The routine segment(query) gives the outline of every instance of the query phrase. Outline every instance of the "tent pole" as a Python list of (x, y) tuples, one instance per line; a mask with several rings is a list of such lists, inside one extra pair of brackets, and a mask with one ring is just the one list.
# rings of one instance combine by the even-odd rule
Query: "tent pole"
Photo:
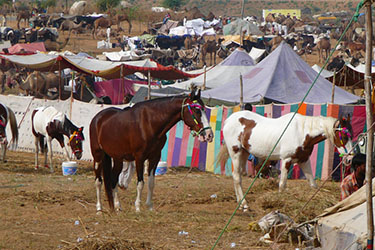
[(72, 72), (72, 84), (70, 96), (70, 106), (69, 119), (72, 119), (72, 111), (73, 95), (73, 90), (75, 83), (75, 75), (73, 70)]
[(242, 111), (244, 107), (243, 98), (243, 81), (242, 74), (240, 74), (240, 107)]
[(203, 90), (207, 89), (206, 88), (206, 65), (204, 65), (204, 79), (202, 89)]
[(61, 60), (59, 60), (58, 63), (58, 67), (59, 71), (58, 69), (59, 75), (59, 100), (61, 100), (61, 93), (62, 89), (61, 87), (62, 83), (61, 76)]
[(150, 100), (151, 98), (151, 79), (150, 70), (148, 70), (148, 92), (147, 99)]
[(334, 102), (334, 95), (335, 87), (336, 69), (334, 69), (333, 79), (332, 86), (331, 101), (332, 105)]
[(125, 65), (121, 64), (120, 76), (121, 80), (120, 87), (121, 85), (121, 96), (123, 97), (121, 101), (120, 99), (118, 103), (124, 104), (122, 103), (124, 103), (125, 91), (125, 84), (123, 72), (123, 66)]
[(372, 190), (372, 175), (373, 141), (373, 130), (372, 126), (373, 120), (373, 116), (371, 98), (371, 83), (372, 55), (372, 14), (371, 5), (372, 1), (366, 1), (365, 3), (366, 13), (366, 22), (365, 26), (366, 34), (366, 54), (365, 77), (364, 81), (365, 85), (366, 113), (366, 120), (368, 131), (367, 139), (366, 170), (366, 178), (367, 185), (366, 189), (367, 201), (367, 250), (373, 250), (374, 224), (373, 213)]

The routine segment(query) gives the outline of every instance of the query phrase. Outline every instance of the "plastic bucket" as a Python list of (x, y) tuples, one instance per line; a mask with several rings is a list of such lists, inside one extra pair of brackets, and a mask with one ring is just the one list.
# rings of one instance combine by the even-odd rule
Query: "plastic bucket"
[(161, 161), (160, 161), (157, 166), (155, 173), (156, 176), (163, 175), (167, 172), (167, 162)]
[(64, 176), (71, 175), (75, 175), (77, 170), (77, 162), (73, 161), (66, 161), (68, 162), (63, 162), (62, 165), (62, 172)]

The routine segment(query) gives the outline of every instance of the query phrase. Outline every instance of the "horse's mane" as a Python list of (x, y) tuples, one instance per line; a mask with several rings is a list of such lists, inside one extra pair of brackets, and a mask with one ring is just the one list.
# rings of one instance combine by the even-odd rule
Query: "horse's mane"
[(162, 97), (148, 100), (136, 103), (133, 107), (143, 106), (144, 105), (156, 105), (160, 103), (164, 103), (169, 100), (172, 101), (176, 98), (184, 98), (189, 97), (185, 94), (180, 94), (182, 95), (177, 95), (165, 97)]
[[(325, 136), (332, 142), (334, 139), (334, 131), (333, 127), (336, 120), (335, 118), (331, 117), (317, 116), (319, 117), (313, 116), (303, 116), (305, 120), (303, 124), (303, 130), (307, 129), (309, 132), (313, 132), (315, 129), (318, 133), (322, 131), (323, 131)], [(308, 125), (311, 128), (307, 128)]]
[(66, 116), (66, 115), (64, 116), (63, 129), (64, 131), (70, 134), (74, 131), (77, 131), (78, 129), (78, 127), (73, 124)]

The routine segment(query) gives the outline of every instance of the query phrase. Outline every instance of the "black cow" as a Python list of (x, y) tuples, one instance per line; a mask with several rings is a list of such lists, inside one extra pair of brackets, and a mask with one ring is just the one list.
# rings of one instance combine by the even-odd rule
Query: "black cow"
[(334, 58), (333, 58), (331, 62), (327, 65), (327, 70), (331, 70), (330, 71), (334, 70), (338, 71), (345, 65), (345, 61), (341, 58), (343, 57), (338, 56)]
[(184, 45), (184, 43), (185, 37), (175, 36), (171, 37), (167, 36), (159, 36), (156, 38), (156, 42), (160, 49), (169, 49), (180, 50)]

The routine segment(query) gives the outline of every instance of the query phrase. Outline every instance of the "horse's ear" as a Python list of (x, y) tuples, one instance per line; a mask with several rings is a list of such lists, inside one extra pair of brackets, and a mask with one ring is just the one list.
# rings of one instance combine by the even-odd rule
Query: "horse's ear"
[(191, 92), (189, 95), (190, 99), (190, 100), (194, 100), (195, 96), (195, 87), (192, 87)]
[(200, 99), (201, 97), (201, 88), (200, 90), (199, 88), (198, 93), (196, 97), (196, 99)]
[(84, 127), (80, 127), (79, 130), (79, 132), (82, 132)]

